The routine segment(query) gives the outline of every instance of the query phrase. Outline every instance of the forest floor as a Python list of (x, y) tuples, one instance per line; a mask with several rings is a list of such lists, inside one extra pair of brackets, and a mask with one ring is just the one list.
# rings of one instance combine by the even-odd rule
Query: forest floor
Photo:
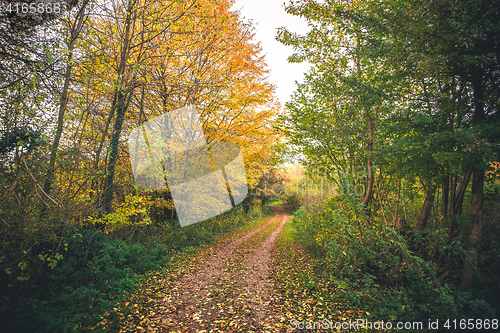
[(284, 305), (276, 294), (270, 274), (275, 261), (272, 250), (283, 228), (291, 217), (278, 207), (268, 206), (275, 216), (257, 221), (228, 235), (215, 244), (194, 249), (190, 255), (183, 255), (173, 261), (171, 265), (165, 269), (151, 274), (143, 283), (142, 289), (125, 305), (130, 309), (127, 316), (121, 318), (120, 332), (142, 331), (147, 332), (265, 332), (287, 331)]

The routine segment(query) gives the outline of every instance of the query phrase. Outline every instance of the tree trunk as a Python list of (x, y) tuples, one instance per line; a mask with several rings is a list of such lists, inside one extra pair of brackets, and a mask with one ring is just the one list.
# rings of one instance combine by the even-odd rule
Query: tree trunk
[(117, 86), (122, 88), (118, 88), (114, 95), (113, 101), (117, 101), (115, 105), (112, 105), (112, 110), (116, 105), (116, 116), (113, 133), (111, 138), (109, 158), (106, 175), (103, 199), (103, 204), (105, 212), (109, 214), (112, 212), (112, 202), (114, 195), (114, 177), (116, 164), (118, 156), (119, 141), (125, 117), (126, 110), (128, 106), (128, 102), (133, 93), (133, 88), (128, 92), (128, 96), (123, 82), (125, 75), (124, 75), (130, 50), (132, 22), (132, 16), (136, 14), (132, 12), (135, 1), (129, 1), (127, 8), (127, 13), (125, 21), (125, 34), (121, 50), (117, 73), (118, 73), (118, 79)]
[(459, 186), (456, 190), (452, 188), (452, 199), (450, 203), (450, 216), (452, 216), (452, 221), (451, 221), (449, 237), (452, 238), (457, 234), (458, 228), (457, 216), (462, 214), (462, 209), (465, 192), (468, 185), (473, 168), (471, 167), (467, 173), (463, 177)]
[(55, 164), (59, 145), (63, 130), (64, 115), (67, 107), (69, 86), (72, 69), (73, 53), (76, 39), (78, 36), (83, 26), (84, 20), (84, 10), (88, 2), (86, 0), (82, 5), (71, 30), (70, 36), (70, 40), (68, 44), (68, 55), (66, 68), (65, 70), (64, 83), (59, 105), (58, 119), (56, 133), (53, 144), (52, 143), (50, 154), (48, 169), (43, 189), (45, 193), (49, 194), (53, 182), (55, 169)]
[(419, 218), (417, 226), (418, 227), (416, 228), (420, 230), (426, 227), (432, 208), (434, 200), (435, 191), (435, 187), (430, 184), (429, 184), (426, 192), (426, 196)]
[(103, 201), (104, 201), (104, 208), (106, 213), (111, 213), (112, 209), (112, 202), (114, 194), (114, 178), (116, 162), (118, 157), (119, 140), (121, 133), (126, 111), (127, 106), (125, 101), (126, 97), (124, 92), (118, 92), (119, 95), (117, 99), (117, 110), (116, 117), (113, 134), (111, 139), (110, 146), (110, 152), (106, 177)]
[[(461, 283), (462, 287), (469, 288), (473, 285), (474, 279), (474, 269), (477, 265), (477, 261), (481, 240), (483, 224), (483, 191), (485, 170), (474, 164), (473, 169), (471, 196), (471, 223), (468, 246), (468, 252), (465, 259), (464, 271)], [(472, 81), (474, 106), (473, 123), (475, 128), (480, 129), (485, 120), (484, 104), (483, 75), (484, 71), (480, 66), (473, 69), (471, 77)]]
[(462, 287), (467, 288), (472, 287), (474, 280), (474, 267), (477, 266), (477, 261), (480, 244), (483, 225), (483, 195), (484, 175), (484, 171), (478, 168), (474, 168), (473, 174), (471, 196), (471, 230), (469, 235), (468, 250), (465, 260), (465, 269), (463, 274), (461, 283)]
[[(367, 160), (368, 174), (368, 179), (367, 190), (364, 198), (362, 203), (365, 208), (369, 203), (372, 197), (374, 180), (372, 173), (372, 161), (370, 155)], [(368, 131), (368, 153), (369, 155), (373, 152), (374, 123), (369, 110), (367, 106), (365, 106), (364, 116), (367, 123)], [(361, 62), (357, 53), (355, 58), (357, 70), (358, 77), (361, 77)], [(356, 47), (358, 51), (360, 47), (360, 39), (358, 35), (356, 41)]]
[(447, 217), (448, 213), (449, 193), (449, 188), (450, 176), (447, 176), (443, 178), (442, 191), (441, 214), (443, 218)]
[[(115, 112), (116, 106), (116, 93), (115, 95), (112, 104), (111, 108), (110, 113), (107, 118), (105, 128), (102, 134), (102, 137), (100, 141), (99, 146), (96, 152), (94, 163), (94, 167), (93, 172), (97, 172), (99, 168), (99, 162), (102, 152), (104, 144), (108, 135), (109, 127), (113, 118)], [(99, 183), (98, 179), (93, 179), (91, 185), (91, 189), (95, 191), (92, 194), (93, 197), (97, 191), (99, 187)], [(96, 199), (97, 206), (99, 201)], [(98, 138), (96, 135), (96, 140)]]
[(106, 122), (105, 128), (102, 134), (102, 137), (100, 141), (99, 146), (96, 152), (96, 156), (94, 162), (94, 170), (98, 170), (99, 166), (100, 155), (101, 155), (104, 144), (105, 141), (108, 134), (109, 128), (110, 125), (114, 115), (116, 107), (116, 95), (115, 93), (114, 99), (112, 103), (111, 109), (107, 119)]
[[(373, 181), (372, 166), (372, 162), (371, 157), (369, 157), (367, 162), (368, 172), (368, 184), (366, 193), (362, 203), (365, 207), (368, 205), (372, 197), (373, 189)], [(366, 112), (366, 116), (367, 120), (369, 136), (368, 139), (368, 146), (369, 154), (371, 154), (373, 150), (374, 125), (372, 120), (368, 112)]]

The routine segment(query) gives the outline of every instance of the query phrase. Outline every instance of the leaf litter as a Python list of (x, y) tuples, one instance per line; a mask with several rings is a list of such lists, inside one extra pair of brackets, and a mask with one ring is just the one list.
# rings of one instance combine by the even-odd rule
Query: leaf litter
[(162, 270), (150, 274), (149, 279), (143, 283), (142, 289), (137, 291), (127, 308), (131, 310), (120, 321), (120, 332), (268, 332), (287, 331), (285, 323), (288, 319), (280, 297), (275, 294), (270, 274), (272, 259), (272, 250), (283, 227), (291, 218), (277, 207), (269, 206), (275, 215), (253, 229), (240, 234), (236, 233), (229, 238), (215, 246), (194, 250), (191, 256), (181, 256), (172, 261), (171, 265)]

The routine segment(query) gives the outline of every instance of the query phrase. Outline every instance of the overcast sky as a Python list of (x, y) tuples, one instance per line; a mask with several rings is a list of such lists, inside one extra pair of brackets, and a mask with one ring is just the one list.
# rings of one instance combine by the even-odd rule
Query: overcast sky
[(241, 10), (241, 15), (245, 21), (252, 20), (256, 31), (255, 40), (261, 43), (262, 51), (265, 55), (266, 61), (271, 72), (270, 82), (277, 86), (276, 93), (282, 105), (289, 100), (292, 93), (295, 89), (295, 81), (302, 82), (303, 74), (309, 69), (309, 64), (299, 63), (288, 63), (287, 59), (293, 52), (292, 47), (283, 45), (275, 39), (278, 27), (285, 27), (290, 31), (305, 34), (308, 29), (304, 19), (293, 16), (285, 12), (284, 7), (285, 0), (236, 0), (232, 10)]

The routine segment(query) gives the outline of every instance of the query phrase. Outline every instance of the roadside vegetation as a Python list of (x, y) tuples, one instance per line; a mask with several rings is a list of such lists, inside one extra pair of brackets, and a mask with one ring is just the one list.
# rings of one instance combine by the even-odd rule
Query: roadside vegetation
[[(309, 61), (311, 68), (287, 105), (289, 112), (280, 118), (279, 127), (288, 139), (288, 145), (280, 151), (300, 157), (303, 169), (301, 178), (296, 167), (287, 169), (287, 185), (281, 199), (296, 209), (293, 220), (286, 228), (277, 251), (286, 270), (276, 272), (277, 285), (291, 303), (291, 309), (302, 319), (368, 318), (372, 321), (421, 321), (426, 325), (428, 320), (469, 319), (480, 325), (485, 320), (497, 319), (500, 308), (499, 250), (500, 228), (500, 143), (499, 92), (500, 2), (496, 1), (301, 1), (288, 4), (286, 11), (309, 22), (310, 31), (301, 37), (282, 28), (278, 35), (279, 40), (295, 50), (289, 61)], [(308, 263), (303, 266), (294, 267), (293, 262)]]
[[(14, 281), (3, 281), (1, 315), (4, 332), (68, 332), (72, 331), (117, 330), (124, 321), (129, 322), (131, 329), (136, 329), (145, 315), (134, 311), (139, 303), (144, 311), (149, 300), (141, 286), (147, 284), (148, 278), (155, 277), (163, 271), (168, 271), (167, 277), (175, 279), (180, 275), (179, 270), (189, 270), (190, 266), (183, 267), (189, 258), (205, 250), (211, 244), (220, 242), (224, 236), (233, 231), (244, 232), (246, 226), (252, 226), (263, 217), (270, 215), (268, 209), (261, 205), (260, 200), (256, 200), (203, 223), (182, 227), (166, 223), (123, 229), (118, 236), (111, 234), (106, 235), (98, 231), (75, 228), (67, 232), (61, 240), (61, 257), (56, 264), (38, 268), (26, 267), (20, 276), (25, 278)], [(47, 248), (41, 247), (40, 253)], [(32, 255), (38, 255), (33, 250)]]

